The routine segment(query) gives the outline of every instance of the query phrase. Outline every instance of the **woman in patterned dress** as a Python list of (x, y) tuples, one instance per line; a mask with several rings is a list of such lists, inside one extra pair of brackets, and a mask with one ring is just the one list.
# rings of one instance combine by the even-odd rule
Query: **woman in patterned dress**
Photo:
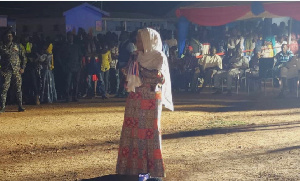
[(129, 65), (138, 64), (138, 73), (140, 80), (140, 85), (135, 80), (127, 78), (127, 90), (130, 90), (126, 103), (124, 120), (121, 134), (116, 171), (120, 175), (137, 175), (140, 173), (149, 173), (153, 177), (165, 177), (164, 165), (162, 157), (161, 140), (161, 131), (160, 124), (162, 105), (171, 110), (174, 111), (172, 100), (170, 75), (169, 74), (169, 68), (167, 58), (162, 51), (162, 42), (158, 32), (150, 28), (146, 28), (138, 31), (137, 39), (136, 41), (137, 51), (132, 55), (127, 67), (123, 71), (127, 77), (131, 66)]

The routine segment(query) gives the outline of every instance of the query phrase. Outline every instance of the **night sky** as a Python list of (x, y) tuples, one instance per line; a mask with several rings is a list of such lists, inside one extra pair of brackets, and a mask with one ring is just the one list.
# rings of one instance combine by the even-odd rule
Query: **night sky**
[[(81, 4), (87, 2), (91, 4), (100, 8), (101, 6), (101, 1), (41, 1), (5, 1), (7, 2), (0, 1), (0, 8), (1, 14), (6, 14), (10, 15), (11, 13), (20, 14), (29, 14), (32, 16), (36, 15), (40, 15), (41, 13), (50, 15), (55, 16), (60, 16), (65, 11)], [(147, 14), (155, 16), (162, 16), (167, 13), (181, 3), (180, 1), (102, 1), (103, 5), (103, 10), (109, 12), (123, 12), (140, 13)]]

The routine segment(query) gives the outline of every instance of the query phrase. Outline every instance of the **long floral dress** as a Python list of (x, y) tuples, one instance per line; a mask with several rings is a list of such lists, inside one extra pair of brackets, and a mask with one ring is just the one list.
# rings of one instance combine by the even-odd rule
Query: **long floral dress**
[(42, 54), (38, 59), (42, 66), (41, 75), (41, 94), (40, 101), (44, 103), (51, 103), (57, 101), (57, 94), (55, 86), (54, 76), (51, 69), (52, 63), (52, 54)]
[(140, 72), (142, 79), (142, 86), (136, 88), (135, 92), (129, 93), (126, 103), (124, 120), (122, 130), (116, 170), (118, 174), (125, 175), (137, 175), (140, 173), (150, 173), (151, 176), (158, 177), (165, 177), (163, 158), (162, 160), (161, 139), (161, 132), (160, 123), (162, 107), (161, 96), (161, 85), (164, 81), (163, 77), (158, 70), (150, 71), (142, 68)]

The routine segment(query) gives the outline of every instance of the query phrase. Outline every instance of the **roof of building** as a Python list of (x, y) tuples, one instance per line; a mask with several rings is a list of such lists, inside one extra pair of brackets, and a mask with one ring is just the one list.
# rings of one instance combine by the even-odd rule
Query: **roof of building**
[(130, 19), (157, 19), (161, 17), (159, 17), (147, 14), (138, 13), (118, 12), (110, 12), (110, 16), (107, 18), (115, 18)]
[(110, 16), (110, 13), (109, 13), (98, 8), (89, 4), (90, 3), (84, 3), (80, 5), (68, 10), (63, 13), (64, 17), (65, 16), (71, 12), (71, 11), (78, 10), (84, 8), (88, 10), (92, 10), (93, 12), (101, 14), (105, 16)]

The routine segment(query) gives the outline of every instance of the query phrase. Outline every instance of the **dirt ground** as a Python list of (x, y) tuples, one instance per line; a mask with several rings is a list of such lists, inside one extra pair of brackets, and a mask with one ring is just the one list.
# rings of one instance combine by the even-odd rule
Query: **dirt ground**
[[(243, 93), (229, 97), (225, 95), (212, 95), (209, 91), (199, 94), (185, 93), (181, 92), (173, 94), (175, 109), (174, 113), (164, 109), (162, 116), (163, 142), (163, 155), (167, 176), (163, 181), (220, 180), (300, 180), (300, 100), (294, 94), (284, 99), (278, 99), (273, 92), (269, 92), (265, 95), (256, 93), (248, 95)], [(17, 113), (17, 106), (8, 106), (6, 113), (0, 115), (0, 180), (18, 181), (23, 180), (87, 180), (101, 180), (102, 176), (115, 174), (118, 144), (123, 120), (125, 99), (119, 98), (112, 98), (105, 100), (99, 99), (82, 99), (77, 103), (62, 103), (46, 104), (38, 106), (27, 105), (25, 113)]]

